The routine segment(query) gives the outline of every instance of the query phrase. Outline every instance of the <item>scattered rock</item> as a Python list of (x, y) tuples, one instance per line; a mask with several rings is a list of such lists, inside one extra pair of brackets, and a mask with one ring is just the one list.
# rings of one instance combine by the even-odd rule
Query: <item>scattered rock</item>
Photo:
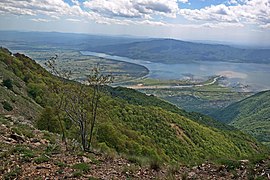
[(43, 166), (37, 166), (36, 169), (51, 169), (49, 167)]
[(92, 160), (84, 156), (82, 156), (82, 161), (85, 163), (92, 163)]
[(245, 164), (249, 163), (249, 160), (241, 160), (239, 161), (243, 164)]
[(39, 142), (34, 143), (35, 146), (40, 146), (42, 144)]
[(191, 178), (192, 178), (197, 174), (194, 172), (190, 172), (189, 174), (188, 172), (188, 177)]

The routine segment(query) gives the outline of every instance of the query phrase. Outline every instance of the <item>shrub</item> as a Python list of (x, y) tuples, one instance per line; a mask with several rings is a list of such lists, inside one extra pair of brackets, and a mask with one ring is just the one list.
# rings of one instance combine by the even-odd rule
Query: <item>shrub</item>
[(53, 154), (60, 154), (61, 152), (61, 147), (60, 146), (56, 144), (51, 144), (53, 145), (49, 144), (46, 149), (46, 151), (45, 149), (46, 154), (50, 155)]
[(42, 130), (46, 130), (52, 132), (59, 132), (59, 128), (60, 129), (58, 121), (54, 114), (54, 110), (50, 107), (46, 107), (43, 111), (39, 119), (37, 120), (36, 124), (38, 129)]
[(161, 168), (161, 162), (160, 161), (156, 159), (152, 159), (150, 162), (150, 168), (156, 171), (159, 171)]
[(3, 101), (2, 104), (4, 109), (8, 111), (12, 111), (13, 109), (13, 108), (7, 101)]
[(3, 83), (3, 87), (4, 86), (11, 90), (13, 89), (13, 81), (12, 80), (8, 78), (8, 79), (3, 80), (2, 85)]

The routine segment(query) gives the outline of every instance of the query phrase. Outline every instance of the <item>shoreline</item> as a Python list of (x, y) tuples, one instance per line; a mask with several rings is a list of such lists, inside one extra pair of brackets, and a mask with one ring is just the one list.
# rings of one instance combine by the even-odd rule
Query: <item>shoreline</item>
[(151, 89), (177, 89), (188, 88), (201, 87), (211, 85), (215, 83), (220, 79), (224, 77), (220, 75), (219, 75), (215, 77), (214, 77), (212, 81), (210, 82), (206, 82), (210, 80), (209, 79), (206, 81), (200, 84), (188, 85), (179, 85), (173, 86), (167, 85), (161, 86), (163, 85), (156, 85), (146, 86), (140, 85), (126, 86), (122, 86), (124, 87), (138, 90)]

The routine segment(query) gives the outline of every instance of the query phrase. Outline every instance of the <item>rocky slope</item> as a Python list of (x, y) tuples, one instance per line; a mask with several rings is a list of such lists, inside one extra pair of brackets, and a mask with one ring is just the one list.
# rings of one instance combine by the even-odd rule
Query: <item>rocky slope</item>
[(0, 117), (1, 126), (0, 127), (0, 155), (1, 159), (0, 164), (0, 179), (49, 179), (53, 177), (57, 179), (147, 179), (223, 179), (237, 179), (270, 178), (270, 159), (256, 159), (256, 161), (241, 160), (239, 161), (225, 161), (217, 165), (207, 162), (191, 167), (184, 166), (179, 164), (170, 165), (166, 164), (159, 164), (155, 162), (147, 164), (131, 158), (127, 158), (116, 155), (103, 153), (96, 148), (95, 153), (85, 153), (74, 149), (72, 145), (68, 146), (69, 151), (66, 150), (65, 145), (61, 143), (61, 139), (59, 135), (36, 129), (29, 124), (25, 123), (25, 119), (12, 116)]

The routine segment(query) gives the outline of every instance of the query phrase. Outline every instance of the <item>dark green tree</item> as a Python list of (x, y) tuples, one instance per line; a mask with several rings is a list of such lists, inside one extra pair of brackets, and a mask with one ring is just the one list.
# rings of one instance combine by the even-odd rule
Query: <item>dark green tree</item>
[(38, 128), (42, 130), (46, 130), (52, 132), (59, 132), (59, 124), (56, 118), (55, 117), (55, 113), (53, 108), (51, 107), (46, 107), (43, 111), (40, 117), (37, 121), (37, 123), (36, 123)]
[(3, 86), (4, 86), (11, 90), (13, 89), (13, 83), (11, 79), (9, 78), (2, 81), (4, 82), (2, 82)]

